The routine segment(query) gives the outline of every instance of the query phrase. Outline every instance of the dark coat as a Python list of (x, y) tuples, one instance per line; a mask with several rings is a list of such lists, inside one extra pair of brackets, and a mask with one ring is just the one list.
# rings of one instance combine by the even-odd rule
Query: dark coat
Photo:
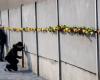
[(8, 44), (7, 43), (7, 37), (6, 33), (2, 30), (0, 30), (0, 45)]
[(12, 49), (10, 50), (5, 58), (5, 60), (6, 60), (11, 64), (17, 64), (18, 62), (17, 58), (21, 59), (23, 57), (19, 56), (18, 55), (18, 51), (22, 51), (23, 49), (23, 43), (21, 42), (16, 43), (18, 44), (14, 44)]
[(17, 64), (19, 61), (16, 59), (21, 57), (19, 56), (18, 56), (17, 52), (19, 52), (15, 49), (13, 47), (10, 51), (10, 53), (9, 51), (6, 57), (5, 56), (5, 60), (6, 60), (11, 64)]

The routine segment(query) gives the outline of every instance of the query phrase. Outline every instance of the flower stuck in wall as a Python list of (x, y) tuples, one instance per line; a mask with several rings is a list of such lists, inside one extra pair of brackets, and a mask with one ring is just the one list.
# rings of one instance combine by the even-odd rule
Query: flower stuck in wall
[(83, 26), (85, 27), (73, 26), (74, 27), (67, 25), (61, 25), (59, 26), (51, 26), (43, 28), (39, 28), (27, 27), (22, 28), (20, 27), (0, 27), (0, 29), (5, 30), (7, 30), (17, 32), (22, 32), (20, 31), (27, 32), (37, 32), (35, 31), (40, 32), (58, 32), (58, 31), (63, 33), (76, 34), (89, 36), (93, 36), (96, 34), (94, 33), (99, 33), (100, 35), (100, 30), (96, 31), (95, 29), (87, 27)]

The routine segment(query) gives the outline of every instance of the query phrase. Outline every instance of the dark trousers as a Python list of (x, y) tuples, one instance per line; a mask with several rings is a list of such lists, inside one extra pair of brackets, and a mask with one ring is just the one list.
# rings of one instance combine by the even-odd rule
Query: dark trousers
[(7, 64), (6, 67), (7, 69), (17, 71), (18, 70), (17, 65)]
[(19, 61), (16, 59), (10, 59), (8, 60), (7, 60), (9, 64), (6, 65), (7, 70), (8, 69), (11, 69), (15, 71), (19, 70), (18, 69), (17, 65)]
[(0, 45), (0, 60), (3, 60), (4, 58), (4, 45), (2, 45), (4, 44)]

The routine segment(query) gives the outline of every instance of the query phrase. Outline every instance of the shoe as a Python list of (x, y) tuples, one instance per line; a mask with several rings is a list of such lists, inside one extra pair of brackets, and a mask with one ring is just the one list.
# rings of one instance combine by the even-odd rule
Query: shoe
[(12, 70), (7, 68), (5, 68), (4, 71), (7, 71), (12, 72)]
[(1, 59), (0, 60), (2, 62), (5, 60)]

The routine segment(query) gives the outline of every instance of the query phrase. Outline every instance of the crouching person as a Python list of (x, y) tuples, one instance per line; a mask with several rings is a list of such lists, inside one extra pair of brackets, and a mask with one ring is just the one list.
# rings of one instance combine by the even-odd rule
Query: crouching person
[(17, 60), (22, 58), (22, 56), (18, 56), (18, 51), (22, 51), (23, 49), (23, 43), (21, 42), (17, 42), (19, 43), (14, 44), (12, 49), (10, 50), (5, 58), (5, 59), (9, 64), (6, 65), (5, 71), (8, 70), (9, 71), (13, 71), (11, 70), (17, 71), (18, 69), (17, 65), (19, 62), (19, 60)]

